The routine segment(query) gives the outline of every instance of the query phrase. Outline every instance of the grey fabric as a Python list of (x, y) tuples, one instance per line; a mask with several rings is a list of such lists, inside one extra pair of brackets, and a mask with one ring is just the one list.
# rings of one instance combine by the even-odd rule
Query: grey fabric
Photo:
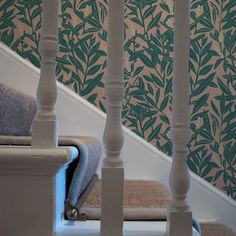
[[(102, 147), (101, 143), (97, 139), (90, 137), (82, 137), (61, 136), (59, 139), (59, 146), (74, 146), (78, 148), (79, 154), (75, 169), (72, 174), (67, 198), (71, 205), (75, 206), (77, 203), (81, 194), (85, 189), (96, 172), (96, 171), (100, 157), (101, 157)], [(0, 135), (0, 145), (19, 145), (23, 146), (25, 145), (29, 146), (31, 142), (31, 137), (29, 136), (26, 137), (22, 136), (4, 136)]]
[(36, 104), (36, 100), (30, 96), (19, 92), (4, 85), (0, 83), (0, 135), (30, 135), (32, 121), (35, 115), (37, 106)]
[(88, 184), (94, 175), (95, 174), (102, 151), (102, 146), (100, 142), (96, 139), (91, 137), (82, 137), (78, 138), (69, 136), (59, 137), (59, 144), (62, 145), (72, 145), (77, 146), (80, 153), (79, 158), (79, 162), (73, 174), (73, 176), (72, 181), (71, 181), (67, 198), (70, 202), (70, 204), (71, 204), (75, 206), (77, 204), (78, 198), (85, 189)]

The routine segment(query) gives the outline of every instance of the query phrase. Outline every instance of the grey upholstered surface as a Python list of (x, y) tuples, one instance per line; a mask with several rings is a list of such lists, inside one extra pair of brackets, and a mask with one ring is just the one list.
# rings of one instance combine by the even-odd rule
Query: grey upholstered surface
[(30, 96), (17, 91), (4, 85), (0, 83), (0, 135), (26, 135), (30, 134), (32, 121), (35, 115), (37, 106), (35, 99)]
[[(102, 147), (101, 143), (95, 138), (91, 137), (80, 137), (64, 136), (60, 136), (59, 139), (59, 146), (74, 146), (78, 148), (79, 153), (79, 157), (77, 158), (76, 165), (71, 175), (68, 194), (67, 198), (72, 206), (76, 204), (81, 194), (84, 190), (94, 175), (96, 171), (100, 157), (101, 157)], [(22, 146), (26, 145), (30, 145), (31, 141), (31, 137), (29, 136), (26, 137), (22, 136), (4, 136), (0, 135), (0, 145), (18, 145)]]

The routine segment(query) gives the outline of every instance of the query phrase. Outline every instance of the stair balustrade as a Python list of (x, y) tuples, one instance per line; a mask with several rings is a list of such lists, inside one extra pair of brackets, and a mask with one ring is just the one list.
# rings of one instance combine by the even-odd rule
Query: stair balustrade
[(40, 79), (37, 90), (37, 95), (38, 111), (35, 118), (33, 122), (32, 131), (32, 147), (56, 147), (58, 143), (57, 126), (57, 121), (56, 116), (54, 113), (54, 105), (56, 101), (57, 97), (57, 91), (55, 73), (56, 55), (58, 51), (58, 0), (44, 0), (42, 7), (42, 29), (40, 41), (40, 45), (41, 65)]
[[(124, 175), (123, 161), (120, 156), (124, 138), (121, 116), (124, 81), (123, 83), (123, 54), (124, 32), (124, 1), (109, 0), (108, 7), (108, 70), (107, 75), (106, 94), (108, 103), (106, 124), (104, 132), (104, 144), (106, 153), (106, 157), (103, 162), (102, 173), (102, 177), (101, 236), (123, 236), (123, 197)], [(192, 236), (192, 214), (186, 200), (187, 194), (189, 187), (189, 172), (186, 163), (186, 144), (189, 138), (189, 76), (188, 72), (189, 54), (189, 0), (175, 0), (175, 20), (174, 63), (173, 98), (173, 159), (170, 176), (170, 187), (173, 195), (173, 199), (168, 210), (167, 234), (170, 236)], [(43, 3), (42, 31), (40, 43), (41, 65), (40, 81), (37, 92), (38, 111), (36, 117), (33, 122), (32, 139), (32, 147), (46, 148), (57, 147), (58, 142), (57, 133), (57, 121), (54, 111), (54, 106), (57, 96), (55, 73), (55, 61), (58, 48), (58, 0), (44, 0)]]
[(174, 61), (173, 95), (173, 110), (172, 127), (173, 149), (173, 157), (169, 182), (173, 198), (168, 210), (167, 225), (167, 236), (192, 236), (192, 213), (186, 200), (190, 182), (189, 171), (186, 162), (187, 149), (186, 145), (189, 140), (189, 39), (190, 35), (189, 18), (189, 0), (175, 0), (174, 5)]
[(76, 148), (72, 147), (57, 147), (57, 124), (56, 117), (53, 111), (57, 93), (55, 75), (55, 59), (57, 51), (58, 13), (58, 0), (43, 0), (42, 32), (40, 44), (41, 62), (41, 69), (40, 80), (37, 92), (38, 108), (38, 112), (33, 123), (32, 146), (5, 146), (1, 147), (0, 158), (0, 188), (5, 190), (1, 193), (0, 210), (0, 235), (49, 236), (55, 235), (60, 224), (64, 216), (65, 185), (67, 165), (78, 156), (78, 152)]
[(102, 202), (101, 233), (102, 236), (119, 236), (123, 235), (123, 195), (124, 175), (123, 162), (120, 157), (121, 149), (122, 149), (124, 136), (122, 127), (121, 116), (122, 102), (124, 82), (123, 81), (123, 61), (124, 21), (124, 4), (123, 0), (109, 0), (108, 5), (108, 49), (108, 63), (107, 82), (105, 90), (108, 103), (106, 124), (104, 134), (104, 144), (106, 153), (106, 157), (103, 162), (102, 173)]

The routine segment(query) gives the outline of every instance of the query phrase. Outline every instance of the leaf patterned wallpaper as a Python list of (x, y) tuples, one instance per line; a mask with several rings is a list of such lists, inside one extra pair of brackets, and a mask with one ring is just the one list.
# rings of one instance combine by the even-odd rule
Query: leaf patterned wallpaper
[[(190, 153), (187, 160), (189, 166), (191, 170), (236, 200), (236, 78), (236, 0), (191, 0), (191, 36), (190, 59), (190, 74), (191, 94), (190, 98), (191, 110), (191, 127), (192, 135), (189, 144)], [(171, 118), (173, 64), (173, 1), (155, 0), (125, 0), (125, 32), (124, 59), (125, 71), (124, 75), (125, 83), (125, 95), (122, 116), (124, 125), (168, 155), (172, 155), (172, 144), (169, 137)], [(105, 106), (104, 87), (106, 71), (107, 33), (107, 10), (108, 0), (61, 0), (60, 27), (59, 39), (60, 49), (57, 60), (56, 72), (58, 80), (105, 112)], [(0, 0), (0, 36), (1, 40), (24, 58), (29, 59), (35, 66), (40, 67), (38, 48), (41, 24), (41, 0)]]

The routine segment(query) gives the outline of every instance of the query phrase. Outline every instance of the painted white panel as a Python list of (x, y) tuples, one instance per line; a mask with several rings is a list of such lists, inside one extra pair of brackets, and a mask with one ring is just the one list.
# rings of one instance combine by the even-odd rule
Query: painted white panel
[[(166, 230), (166, 222), (156, 222), (138, 221), (134, 222), (130, 221), (131, 222), (126, 221), (124, 224), (123, 235), (126, 236), (166, 236), (165, 232)], [(68, 221), (64, 221), (58, 229), (56, 234), (54, 235), (57, 236), (100, 236), (99, 232), (100, 226), (100, 222), (98, 221), (76, 222), (74, 224), (70, 224)], [(199, 236), (199, 234), (194, 228), (193, 231), (193, 236)]]
[[(105, 124), (105, 116), (102, 112), (58, 82), (58, 100), (56, 106), (56, 111), (59, 122), (59, 134), (68, 135), (83, 135), (96, 137), (101, 141)], [(125, 143), (122, 152), (122, 156), (125, 166), (125, 177), (128, 179), (143, 179), (158, 180), (168, 187), (168, 181), (171, 158), (161, 152), (127, 129), (125, 127)], [(236, 202), (229, 198), (224, 194), (197, 176), (191, 173), (191, 185), (189, 195), (189, 199), (194, 216), (202, 221), (205, 220), (216, 220), (236, 230), (235, 222), (236, 216)], [(9, 49), (0, 42), (0, 82), (5, 84), (18, 90), (35, 96), (39, 74), (39, 70), (24, 60)]]

